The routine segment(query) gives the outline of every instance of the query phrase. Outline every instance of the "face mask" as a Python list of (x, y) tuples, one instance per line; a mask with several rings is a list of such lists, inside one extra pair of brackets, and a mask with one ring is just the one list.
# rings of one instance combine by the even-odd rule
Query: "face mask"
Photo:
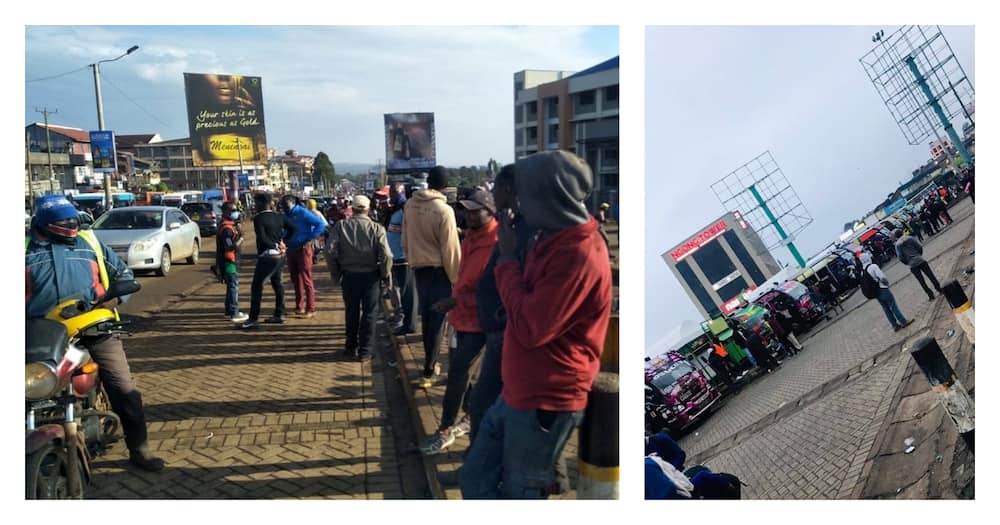
[(236, 211), (229, 214), (229, 218), (234, 221), (238, 220), (240, 217), (240, 212)]

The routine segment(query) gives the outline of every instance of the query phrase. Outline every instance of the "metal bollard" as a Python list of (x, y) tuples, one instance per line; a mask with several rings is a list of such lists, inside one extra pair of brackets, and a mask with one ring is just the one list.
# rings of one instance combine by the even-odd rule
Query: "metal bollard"
[(910, 351), (911, 355), (923, 372), (942, 406), (954, 422), (961, 436), (966, 443), (970, 451), (974, 453), (974, 403), (965, 388), (957, 378), (951, 366), (934, 337), (922, 337), (916, 341)]
[(974, 337), (975, 326), (974, 315), (974, 309), (961, 286), (957, 280), (952, 280), (942, 283), (941, 292), (946, 298), (967, 338), (970, 343), (975, 344)]
[(578, 445), (578, 470), (577, 499), (619, 499), (619, 374), (612, 372), (600, 372), (594, 382), (579, 432)]

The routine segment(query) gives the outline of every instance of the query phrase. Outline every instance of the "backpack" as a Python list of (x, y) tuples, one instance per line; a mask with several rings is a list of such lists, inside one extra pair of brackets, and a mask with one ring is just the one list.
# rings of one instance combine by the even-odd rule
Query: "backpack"
[(861, 278), (860, 286), (862, 293), (866, 298), (871, 299), (877, 298), (879, 294), (879, 285), (873, 276), (867, 271), (871, 264), (865, 267), (862, 273)]

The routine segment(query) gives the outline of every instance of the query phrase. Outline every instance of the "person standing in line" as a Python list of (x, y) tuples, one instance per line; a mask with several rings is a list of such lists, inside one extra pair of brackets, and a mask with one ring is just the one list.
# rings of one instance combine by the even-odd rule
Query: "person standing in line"
[(315, 288), (312, 275), (313, 255), (313, 247), (312, 242), (325, 232), (325, 222), (313, 212), (299, 204), (298, 198), (292, 195), (285, 195), (282, 199), (282, 206), (289, 219), (295, 226), (295, 234), (288, 236), (287, 247), (287, 254), (290, 276), (294, 286), (295, 303), (297, 316), (301, 318), (312, 318), (315, 314)]
[[(449, 323), (456, 332), (456, 346), (450, 354), (446, 389), (442, 404), (442, 414), (439, 428), (420, 449), (426, 454), (436, 454), (452, 444), (456, 438), (471, 431), (471, 417), (469, 413), (470, 393), (469, 376), (486, 343), (486, 337), (478, 321), (477, 298), (476, 290), (497, 241), (498, 224), (495, 218), (496, 211), (492, 195), (483, 190), (476, 190), (459, 203), (463, 207), (467, 227), (465, 237), (462, 242), (462, 252), (458, 280), (455, 284), (452, 295), (437, 302), (433, 308), (449, 315)], [(467, 413), (456, 426), (456, 421), (460, 408)]]
[(308, 199), (307, 203), (307, 207), (312, 213), (316, 214), (323, 224), (323, 231), (320, 236), (312, 241), (313, 249), (312, 262), (314, 266), (318, 261), (318, 257), (325, 247), (325, 241), (328, 235), (329, 223), (321, 210), (318, 209), (318, 202), (314, 199)]
[(770, 373), (779, 367), (781, 363), (774, 358), (769, 349), (765, 346), (761, 337), (758, 333), (751, 330), (744, 330), (743, 337), (746, 342), (748, 351), (754, 355), (756, 362), (765, 368)]
[(372, 358), (372, 348), (375, 342), (376, 316), (378, 309), (379, 287), (381, 281), (391, 286), (392, 253), (387, 240), (385, 229), (379, 224), (369, 218), (370, 199), (362, 195), (353, 197), (352, 218), (337, 222), (332, 230), (328, 250), (327, 259), (333, 280), (341, 284), (345, 310), (346, 340), (345, 354), (366, 362)]
[(906, 236), (901, 229), (896, 229), (894, 233), (897, 240), (894, 245), (897, 256), (902, 263), (907, 265), (914, 276), (928, 297), (928, 301), (933, 301), (936, 297), (925, 281), (924, 276), (930, 281), (934, 288), (939, 294), (941, 291), (940, 284), (932, 271), (928, 262), (922, 256), (923, 253), (922, 246), (919, 241), (911, 236)]
[(222, 223), (216, 236), (216, 258), (215, 269), (220, 281), (226, 284), (225, 315), (231, 322), (238, 323), (245, 322), (249, 317), (238, 309), (238, 290), (239, 286), (238, 271), (240, 252), (244, 240), (242, 232), (238, 224), (241, 215), (234, 202), (229, 201), (222, 205)]
[(453, 283), (457, 282), (461, 253), (454, 211), (447, 203), (447, 197), (442, 192), (447, 186), (447, 170), (440, 165), (430, 170), (427, 180), (428, 189), (419, 191), (405, 204), (403, 224), (403, 249), (414, 274), (418, 295), (425, 360), (420, 386), (425, 389), (433, 385), (440, 371), (438, 360), (440, 340), (446, 315), (434, 309), (433, 305), (442, 299), (451, 296)]
[(263, 283), (269, 280), (275, 295), (276, 306), (273, 315), (266, 319), (264, 323), (281, 324), (285, 322), (285, 300), (281, 273), (285, 262), (285, 238), (295, 236), (296, 226), (283, 214), (276, 213), (273, 209), (273, 198), (271, 194), (259, 193), (254, 196), (256, 209), (259, 210), (253, 220), (257, 249), (257, 260), (251, 287), (251, 307), (248, 320), (240, 326), (245, 329), (257, 329), (263, 293)]
[[(862, 264), (865, 272), (862, 276), (862, 279), (870, 279), (869, 282), (878, 288), (876, 297), (883, 309), (885, 315), (895, 331), (897, 332), (912, 323), (912, 320), (907, 320), (900, 311), (893, 295), (891, 291), (888, 279), (881, 270), (878, 265), (873, 262), (869, 254), (866, 252), (861, 255)], [(870, 286), (863, 282), (862, 287)]]
[(612, 304), (612, 279), (606, 246), (598, 231), (598, 224), (583, 203), (593, 188), (593, 175), (585, 160), (562, 150), (541, 152), (518, 160), (515, 165), (518, 202), (527, 224), (537, 232), (521, 267), (517, 255), (517, 237), (507, 216), (502, 216), (499, 236), (500, 256), (494, 272), (506, 314), (502, 364), (503, 393), (487, 412), (458, 476), (463, 497), (467, 499), (545, 499), (556, 478), (556, 464), (570, 435), (581, 422), (589, 393), (599, 370)]
[(390, 189), (390, 198), (391, 206), (387, 214), (386, 222), (387, 238), (393, 254), (392, 278), (393, 284), (393, 293), (400, 309), (396, 311), (396, 324), (394, 328), (394, 335), (401, 336), (416, 332), (416, 317), (415, 306), (416, 296), (413, 276), (410, 273), (410, 268), (402, 247), (402, 238), (404, 214), (404, 207), (407, 200), (404, 184), (394, 184)]

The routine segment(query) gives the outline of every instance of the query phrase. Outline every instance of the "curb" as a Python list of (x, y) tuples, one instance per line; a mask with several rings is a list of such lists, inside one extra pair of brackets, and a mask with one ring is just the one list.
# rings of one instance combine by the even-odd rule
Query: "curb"
[[(428, 438), (423, 428), (423, 424), (418, 411), (412, 385), (408, 380), (409, 371), (401, 350), (399, 341), (391, 330), (391, 324), (387, 318), (386, 314), (391, 311), (391, 302), (382, 299), (383, 324), (385, 332), (391, 344), (397, 364), (396, 368), (399, 373), (399, 381), (409, 409), (411, 420), (418, 444)], [(447, 498), (438, 478), (436, 466), (428, 457), (418, 451), (432, 498), (436, 500), (443, 500)]]

